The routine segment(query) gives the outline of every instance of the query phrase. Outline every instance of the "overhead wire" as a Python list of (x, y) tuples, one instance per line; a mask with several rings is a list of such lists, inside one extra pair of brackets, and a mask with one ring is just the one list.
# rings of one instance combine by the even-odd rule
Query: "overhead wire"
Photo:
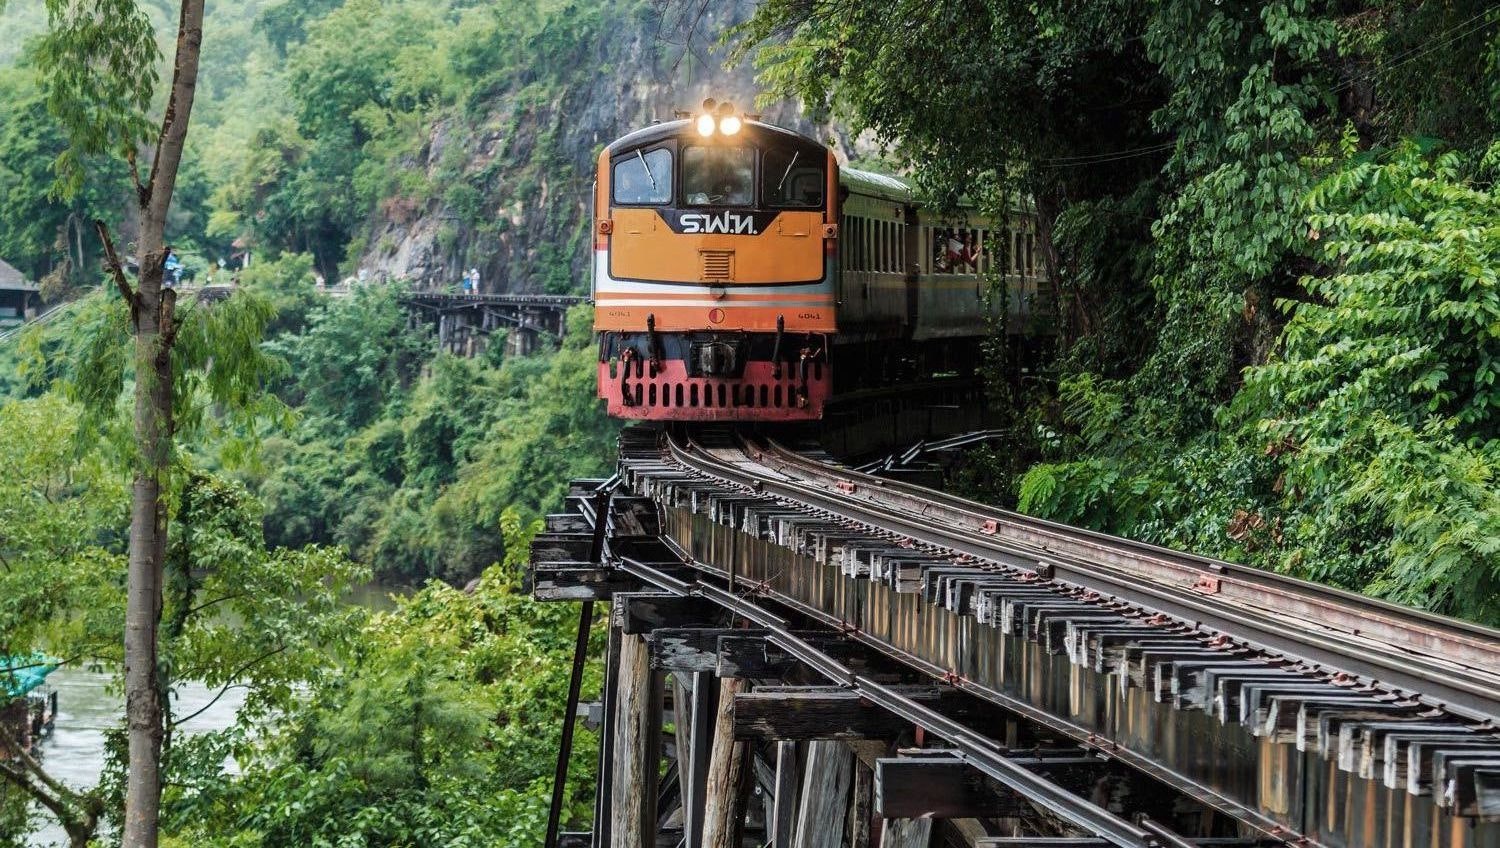
[(1358, 74), (1331, 88), (1329, 93), (1337, 93), (1353, 86), (1361, 79), (1371, 79), (1384, 75), (1455, 41), (1481, 30), (1491, 22), (1483, 19), (1496, 10), (1490, 8), (1486, 8), (1461, 22), (1445, 29), (1434, 35), (1433, 38), (1453, 33), (1440, 41), (1435, 42), (1429, 39), (1402, 52), (1393, 57), (1391, 63), (1380, 66), (1362, 74)]
[(1101, 164), (1163, 152), (1176, 146), (1176, 141), (1172, 141), (1150, 146), (1075, 157), (1057, 157), (1038, 160), (1040, 167), (1055, 168), (1074, 167)]

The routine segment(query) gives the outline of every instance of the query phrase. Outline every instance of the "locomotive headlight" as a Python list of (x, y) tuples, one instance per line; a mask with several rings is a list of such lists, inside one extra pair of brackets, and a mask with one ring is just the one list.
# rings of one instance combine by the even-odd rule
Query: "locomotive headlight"
[(719, 120), (719, 131), (726, 136), (731, 136), (737, 134), (740, 130), (742, 126), (742, 120), (737, 116), (733, 115), (729, 115)]
[(716, 123), (714, 117), (709, 114), (702, 114), (696, 120), (696, 127), (699, 134), (704, 137), (708, 137), (714, 134), (716, 127)]

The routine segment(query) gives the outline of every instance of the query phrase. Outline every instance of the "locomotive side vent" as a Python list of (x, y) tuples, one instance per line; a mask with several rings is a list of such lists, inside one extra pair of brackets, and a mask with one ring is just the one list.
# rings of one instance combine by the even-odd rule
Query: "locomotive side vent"
[(701, 264), (701, 276), (703, 280), (731, 280), (733, 276), (733, 266), (734, 250), (700, 250)]

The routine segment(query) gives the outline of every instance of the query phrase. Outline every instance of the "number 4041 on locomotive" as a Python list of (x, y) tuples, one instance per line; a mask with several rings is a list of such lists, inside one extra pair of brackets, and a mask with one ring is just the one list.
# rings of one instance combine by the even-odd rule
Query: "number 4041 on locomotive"
[(968, 210), (944, 217), (921, 207), (903, 181), (841, 166), (830, 149), (812, 138), (739, 114), (732, 105), (708, 100), (700, 112), (632, 132), (608, 145), (599, 157), (594, 201), (593, 296), (600, 353), (598, 390), (612, 416), (630, 419), (708, 421), (806, 421), (819, 419), (835, 395), (919, 382), (941, 374), (972, 373), (981, 360), (980, 343), (1002, 326), (1014, 334), (1030, 322), (1040, 272), (1031, 219), (1020, 212), (999, 223)]

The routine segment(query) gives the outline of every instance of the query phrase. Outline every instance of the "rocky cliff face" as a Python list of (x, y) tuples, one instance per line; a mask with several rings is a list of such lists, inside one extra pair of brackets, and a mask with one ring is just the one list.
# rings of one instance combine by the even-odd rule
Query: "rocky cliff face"
[[(695, 9), (663, 14), (662, 4), (611, 0), (586, 17), (557, 20), (549, 36), (535, 39), (522, 63), (526, 68), (507, 88), (432, 126), (425, 147), (407, 166), (425, 171), (430, 182), (443, 187), (439, 196), (421, 202), (389, 197), (370, 222), (361, 264), (375, 276), (411, 280), (421, 287), (452, 285), (468, 267), (479, 268), (483, 292), (583, 292), (588, 285), (589, 209), (595, 157), (602, 146), (631, 130), (672, 117), (674, 109), (691, 109), (707, 97), (727, 99), (754, 112), (756, 89), (748, 63), (726, 70), (718, 35), (750, 15), (754, 2), (708, 3), (700, 18)], [(813, 125), (789, 103), (759, 110), (768, 121), (828, 138), (830, 130)]]

